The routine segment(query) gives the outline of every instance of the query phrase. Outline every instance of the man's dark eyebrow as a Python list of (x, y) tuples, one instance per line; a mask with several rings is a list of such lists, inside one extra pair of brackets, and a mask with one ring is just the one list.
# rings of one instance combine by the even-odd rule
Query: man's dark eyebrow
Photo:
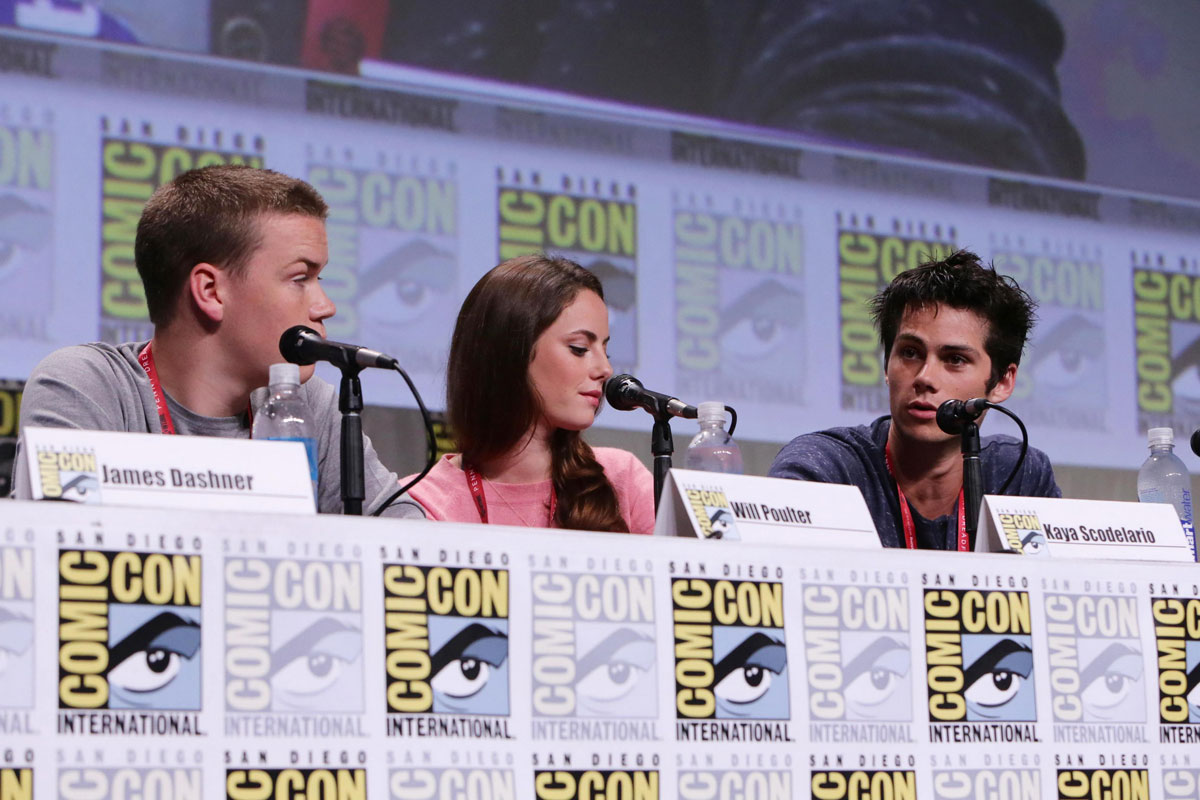
[(948, 353), (960, 353), (977, 354), (980, 352), (977, 349), (969, 345), (957, 344), (946, 344), (939, 347), (939, 352)]

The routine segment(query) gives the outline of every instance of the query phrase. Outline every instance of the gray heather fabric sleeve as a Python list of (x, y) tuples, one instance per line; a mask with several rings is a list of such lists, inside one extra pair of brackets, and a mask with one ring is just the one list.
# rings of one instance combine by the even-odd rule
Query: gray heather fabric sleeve
[[(121, 368), (119, 353), (86, 345), (62, 348), (48, 355), (32, 372), (23, 391), (20, 426), (23, 430), (26, 426), (114, 431), (147, 431), (147, 420), (143, 410), (139, 387), (128, 371)], [(13, 498), (30, 499), (31, 493), (22, 439), (19, 438), (13, 478)]]
[[(342, 513), (341, 487), (341, 417), (338, 407), (337, 390), (317, 376), (304, 383), (308, 405), (314, 416), (319, 458), (319, 487), (318, 510), (323, 513)], [(365, 497), (363, 505), (364, 515), (370, 514), (399, 488), (397, 476), (382, 464), (369, 438), (364, 435), (364, 469)], [(383, 511), (382, 517), (424, 519), (426, 515), (418, 504), (405, 495)]]

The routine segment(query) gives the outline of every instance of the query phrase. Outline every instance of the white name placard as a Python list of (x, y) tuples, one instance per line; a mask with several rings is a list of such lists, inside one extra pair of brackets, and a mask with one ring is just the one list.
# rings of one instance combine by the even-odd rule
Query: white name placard
[(22, 431), (33, 499), (63, 500), (93, 504), (162, 508), (313, 514), (316, 510), (304, 444), (292, 441), (260, 441), (194, 436), (177, 436), (68, 429), (27, 427)]
[(820, 546), (846, 548), (877, 548), (882, 547), (872, 520), (858, 487), (751, 476), (673, 469), (668, 474), (657, 514), (655, 535), (680, 536), (738, 541), (759, 544)]
[(1046, 555), (1058, 558), (1077, 558), (1190, 562), (1194, 559), (1178, 516), (1170, 504), (1070, 499), (994, 496), (984, 496), (976, 547), (979, 552), (1011, 552), (1027, 555)]

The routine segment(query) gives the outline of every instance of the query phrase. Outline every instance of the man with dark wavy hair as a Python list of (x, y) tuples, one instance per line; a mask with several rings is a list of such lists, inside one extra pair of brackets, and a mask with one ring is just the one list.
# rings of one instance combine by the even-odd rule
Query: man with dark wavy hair
[[(899, 275), (872, 300), (873, 315), (882, 341), (891, 414), (865, 426), (838, 428), (799, 436), (781, 450), (770, 470), (770, 476), (859, 486), (884, 546), (932, 549), (962, 549), (964, 526), (960, 437), (942, 432), (936, 421), (937, 409), (945, 400), (984, 397), (995, 403), (1006, 401), (1014, 389), (1019, 361), (1034, 318), (1035, 302), (1010, 277), (999, 275), (971, 252), (959, 251), (940, 261), (931, 261)], [(993, 436), (981, 440), (984, 493), (997, 493), (1017, 464), (1020, 444), (1009, 436)], [(1024, 496), (1060, 497), (1047, 456), (1032, 447), (1006, 493)]]

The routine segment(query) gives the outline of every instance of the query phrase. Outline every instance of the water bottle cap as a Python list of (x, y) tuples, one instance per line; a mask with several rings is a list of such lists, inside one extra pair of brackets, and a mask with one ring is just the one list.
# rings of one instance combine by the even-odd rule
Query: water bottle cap
[(269, 385), (288, 384), (299, 385), (300, 381), (299, 376), (299, 369), (298, 365), (291, 363), (277, 363), (271, 365), (269, 369)]
[(1148, 429), (1148, 442), (1151, 447), (1162, 445), (1173, 445), (1174, 439), (1173, 429), (1169, 427), (1157, 427)]
[(712, 422), (716, 421), (724, 423), (726, 415), (725, 404), (719, 401), (708, 401), (700, 403), (697, 407), (697, 417), (699, 422)]

